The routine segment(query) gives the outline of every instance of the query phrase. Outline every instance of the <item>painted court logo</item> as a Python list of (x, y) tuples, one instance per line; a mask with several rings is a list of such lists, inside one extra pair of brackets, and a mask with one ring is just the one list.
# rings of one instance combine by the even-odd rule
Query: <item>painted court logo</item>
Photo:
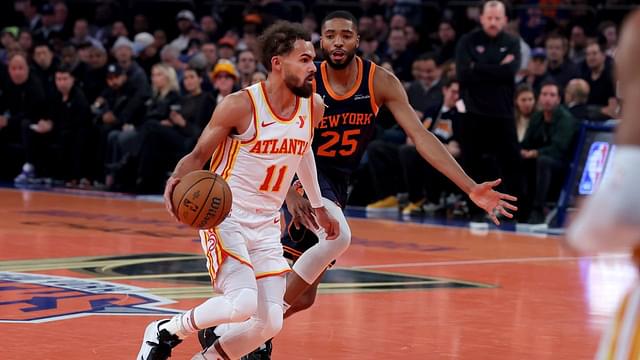
[(57, 276), (8, 272), (0, 272), (0, 323), (29, 322), (33, 323), (46, 322), (92, 315), (151, 315), (174, 314), (180, 311), (169, 309), (155, 307), (173, 303), (173, 301), (154, 295), (145, 293), (143, 289), (137, 287), (100, 281)]

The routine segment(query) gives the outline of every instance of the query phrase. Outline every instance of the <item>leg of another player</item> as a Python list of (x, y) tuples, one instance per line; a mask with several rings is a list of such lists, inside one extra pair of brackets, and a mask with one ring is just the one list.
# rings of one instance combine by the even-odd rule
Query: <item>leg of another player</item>
[[(298, 298), (286, 311), (284, 315), (285, 319), (298, 312), (305, 310), (309, 308), (314, 304), (317, 293), (317, 290), (323, 276), (326, 271), (324, 271), (316, 280), (313, 284), (306, 289)], [(291, 273), (290, 276), (295, 275), (295, 273)], [(289, 279), (286, 280), (289, 282)]]
[(263, 278), (258, 280), (258, 308), (256, 314), (243, 323), (226, 325), (226, 329), (220, 338), (216, 340), (214, 344), (194, 358), (212, 360), (225, 359), (237, 359), (257, 348), (267, 340), (273, 338), (281, 330), (283, 322), (283, 313), (282, 300), (284, 295), (286, 283), (284, 275)]
[(286, 306), (294, 304), (297, 300), (320, 276), (334, 259), (337, 259), (349, 246), (351, 239), (351, 232), (345, 217), (339, 206), (329, 199), (323, 198), (323, 202), (325, 207), (334, 218), (338, 220), (340, 226), (339, 235), (335, 240), (327, 240), (324, 231), (316, 232), (319, 242), (303, 253), (293, 266), (293, 272), (287, 277), (287, 290), (284, 297)]

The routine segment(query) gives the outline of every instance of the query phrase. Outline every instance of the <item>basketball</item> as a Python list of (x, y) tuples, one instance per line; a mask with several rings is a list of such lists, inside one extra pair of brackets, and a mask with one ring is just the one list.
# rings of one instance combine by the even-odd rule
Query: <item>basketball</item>
[(194, 228), (203, 229), (207, 229), (212, 228), (220, 224), (226, 217), (230, 210), (232, 202), (232, 193), (226, 181), (220, 175), (203, 170), (198, 170), (185, 175), (175, 187), (172, 196), (172, 203), (175, 214), (179, 221)]

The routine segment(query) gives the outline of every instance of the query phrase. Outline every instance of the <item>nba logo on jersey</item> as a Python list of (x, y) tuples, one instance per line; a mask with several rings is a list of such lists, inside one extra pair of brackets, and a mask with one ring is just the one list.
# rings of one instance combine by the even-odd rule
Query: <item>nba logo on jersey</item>
[(590, 147), (586, 163), (582, 175), (579, 186), (579, 194), (584, 195), (590, 195), (596, 190), (602, 180), (609, 151), (609, 144), (605, 142), (594, 142)]

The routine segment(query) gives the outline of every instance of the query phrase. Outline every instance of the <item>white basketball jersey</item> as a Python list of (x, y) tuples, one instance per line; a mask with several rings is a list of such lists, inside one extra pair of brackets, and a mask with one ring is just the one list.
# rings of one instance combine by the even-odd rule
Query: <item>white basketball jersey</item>
[(273, 111), (267, 97), (265, 85), (261, 82), (245, 89), (250, 96), (253, 107), (252, 125), (242, 134), (228, 136), (214, 153), (211, 163), (211, 171), (223, 177), (232, 189), (233, 205), (249, 210), (259, 210), (265, 213), (276, 212), (280, 209), (303, 155), (311, 144), (313, 134), (312, 107), (312, 98), (307, 99), (296, 97), (296, 106), (292, 115), (287, 119), (282, 118)]

